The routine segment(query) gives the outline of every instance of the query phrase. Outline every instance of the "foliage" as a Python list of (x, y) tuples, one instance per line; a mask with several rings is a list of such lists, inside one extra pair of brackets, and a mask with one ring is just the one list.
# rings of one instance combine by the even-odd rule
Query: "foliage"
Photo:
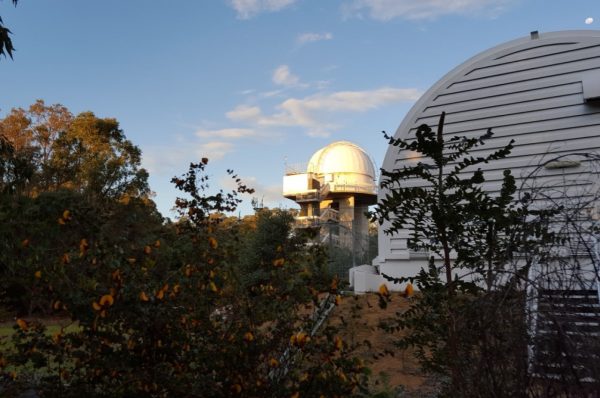
[[(12, 52), (15, 50), (13, 46), (12, 41), (10, 37), (11, 31), (3, 25), (2, 19), (0, 16), (0, 55), (6, 56), (7, 54), (12, 58)], [(11, 0), (16, 7), (18, 0)]]
[[(21, 163), (13, 170), (25, 170), (27, 174), (11, 184), (13, 192), (30, 196), (34, 196), (41, 192), (68, 189), (80, 192), (90, 200), (119, 199), (125, 197), (139, 197), (148, 195), (147, 173), (141, 166), (141, 150), (126, 138), (117, 121), (111, 118), (99, 118), (90, 112), (84, 112), (74, 117), (67, 108), (59, 104), (47, 106), (42, 100), (38, 100), (26, 110), (19, 108), (13, 109), (4, 119), (0, 120), (0, 134), (3, 144), (12, 146), (11, 155), (7, 158)], [(11, 181), (8, 174), (0, 177), (4, 190)], [(3, 158), (9, 154), (5, 148)]]
[[(222, 212), (235, 209), (239, 193), (251, 192), (234, 176), (238, 187), (232, 192), (205, 193), (208, 183), (206, 158), (172, 181), (186, 195), (178, 199), (176, 205), (183, 217), (178, 223), (147, 227), (147, 213), (131, 211), (137, 200), (106, 207), (103, 212), (85, 211), (86, 201), (72, 201), (73, 207), (52, 206), (48, 206), (46, 253), (36, 251), (36, 239), (20, 247), (20, 261), (25, 262), (42, 255), (47, 267), (30, 276), (30, 284), (51, 295), (51, 308), (78, 323), (78, 329), (63, 330), (49, 337), (41, 324), (18, 319), (13, 337), (14, 351), (2, 354), (0, 366), (14, 391), (32, 387), (45, 396), (77, 397), (85, 395), (115, 397), (160, 396), (255, 397), (362, 396), (366, 390), (367, 368), (351, 355), (351, 346), (341, 340), (334, 326), (326, 325), (319, 334), (312, 334), (313, 311), (324, 295), (337, 293), (337, 283), (324, 272), (325, 260), (319, 248), (306, 248), (300, 237), (290, 235), (290, 217), (284, 212), (263, 210), (257, 215), (256, 229), (251, 229), (224, 217)], [(30, 233), (32, 224), (22, 224), (22, 233)], [(19, 246), (20, 235), (13, 238), (13, 246)]]
[[(443, 136), (444, 113), (435, 132), (427, 125), (422, 125), (416, 130), (415, 138), (407, 141), (386, 136), (390, 144), (400, 149), (417, 153), (421, 160), (397, 170), (382, 170), (382, 187), (388, 190), (371, 217), (385, 224), (385, 234), (393, 234), (405, 229), (409, 231), (408, 247), (413, 250), (427, 251), (431, 256), (428, 265), (415, 276), (394, 281), (415, 283), (422, 293), (409, 310), (387, 327), (391, 330), (407, 329), (411, 332), (399, 342), (401, 347), (416, 347), (419, 358), (425, 369), (448, 377), (448, 392), (453, 396), (480, 396), (482, 385), (492, 389), (496, 396), (513, 396), (518, 389), (514, 383), (496, 383), (500, 380), (521, 381), (526, 351), (522, 351), (526, 337), (523, 323), (511, 313), (515, 307), (502, 307), (510, 301), (520, 309), (518, 282), (531, 266), (533, 255), (544, 255), (538, 242), (555, 238), (545, 228), (545, 221), (551, 212), (531, 210), (529, 196), (525, 195), (519, 200), (515, 199), (516, 185), (509, 169), (504, 171), (500, 192), (494, 195), (484, 189), (485, 177), (479, 165), (505, 158), (512, 150), (512, 141), (506, 146), (477, 157), (470, 155), (492, 137), (491, 129), (481, 137), (453, 137), (449, 139)], [(484, 367), (491, 360), (499, 364)], [(497, 382), (490, 384), (490, 377)], [(492, 330), (502, 332), (495, 335)]]

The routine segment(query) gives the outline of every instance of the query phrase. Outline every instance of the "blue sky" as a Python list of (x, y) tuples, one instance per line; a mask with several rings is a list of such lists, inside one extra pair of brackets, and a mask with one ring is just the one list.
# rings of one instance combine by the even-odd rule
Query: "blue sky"
[[(387, 146), (379, 131), (393, 132), (417, 98), (448, 71), (483, 50), (509, 40), (528, 35), (531, 30), (547, 31), (600, 28), (600, 2), (596, 0), (161, 0), (45, 1), (21, 0), (15, 9), (9, 0), (0, 0), (0, 16), (13, 32), (14, 60), (0, 59), (0, 118), (14, 107), (26, 107), (38, 99), (67, 106), (74, 113), (90, 110), (100, 117), (116, 117), (128, 137), (142, 149), (158, 207), (167, 217), (177, 194), (168, 181), (172, 176), (184, 173), (189, 163), (207, 155), (214, 186), (228, 186), (224, 170), (233, 168), (268, 206), (295, 207), (280, 195), (284, 163), (306, 163), (313, 152), (335, 140), (351, 140), (365, 149), (380, 166)], [(249, 196), (240, 212), (251, 213)]]

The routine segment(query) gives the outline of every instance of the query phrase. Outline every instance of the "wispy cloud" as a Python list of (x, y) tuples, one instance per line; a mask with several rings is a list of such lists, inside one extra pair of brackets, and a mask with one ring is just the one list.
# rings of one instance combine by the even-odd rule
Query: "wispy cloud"
[(329, 32), (319, 33), (314, 33), (308, 32), (310, 33), (306, 33), (300, 34), (297, 38), (297, 43), (301, 45), (308, 43), (327, 40), (332, 40), (333, 38), (333, 34)]
[(211, 130), (201, 129), (196, 132), (197, 136), (202, 138), (223, 139), (234, 139), (241, 138), (254, 137), (258, 135), (256, 131), (252, 129), (244, 128), (227, 128), (223, 129)]
[(279, 65), (273, 72), (272, 77), (272, 81), (278, 85), (290, 87), (297, 86), (300, 84), (300, 80), (298, 76), (294, 75), (291, 71), (288, 65)]
[(229, 153), (233, 151), (234, 147), (233, 143), (224, 141), (208, 141), (210, 142), (202, 143), (198, 148), (197, 153), (201, 154), (203, 158), (206, 157), (212, 160), (217, 160), (222, 158)]
[[(282, 194), (282, 184), (266, 185), (261, 183), (258, 178), (251, 176), (239, 176), (242, 182), (249, 187), (254, 189), (255, 191), (251, 196), (258, 199), (264, 206), (271, 207), (280, 207), (282, 203), (287, 203)], [(219, 185), (226, 189), (236, 189), (236, 183), (230, 178), (225, 176), (219, 180)]]
[(361, 16), (365, 10), (370, 18), (386, 21), (396, 18), (402, 18), (411, 20), (434, 19), (446, 15), (452, 15), (481, 14), (494, 16), (502, 12), (512, 3), (518, 0), (349, 0), (343, 7), (344, 14), (351, 16)]
[(228, 5), (235, 10), (239, 19), (249, 19), (263, 12), (274, 12), (279, 11), (294, 4), (297, 0), (227, 0)]
[(331, 122), (333, 113), (352, 112), (363, 112), (381, 107), (395, 102), (411, 102), (417, 100), (421, 94), (420, 90), (409, 88), (409, 89), (384, 87), (379, 89), (362, 91), (342, 91), (326, 94), (321, 93), (301, 98), (289, 98), (279, 104), (275, 107), (276, 111), (269, 115), (265, 115), (259, 106), (240, 105), (226, 114), (228, 118), (237, 122), (243, 122), (262, 127), (304, 127), (308, 136), (328, 136), (331, 130), (340, 126)]

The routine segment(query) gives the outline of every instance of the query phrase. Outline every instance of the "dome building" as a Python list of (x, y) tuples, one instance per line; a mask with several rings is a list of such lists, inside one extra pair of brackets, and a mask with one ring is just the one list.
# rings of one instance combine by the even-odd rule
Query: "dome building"
[(320, 228), (324, 225), (338, 225), (337, 229), (328, 228), (321, 230), (321, 239), (336, 240), (340, 245), (353, 248), (353, 252), (359, 254), (366, 250), (364, 237), (368, 235), (368, 220), (365, 214), (369, 205), (376, 204), (377, 192), (375, 167), (369, 156), (362, 148), (348, 141), (336, 141), (320, 149), (312, 155), (307, 166), (287, 166), (283, 182), (283, 196), (296, 202), (301, 207), (297, 221), (298, 227)]

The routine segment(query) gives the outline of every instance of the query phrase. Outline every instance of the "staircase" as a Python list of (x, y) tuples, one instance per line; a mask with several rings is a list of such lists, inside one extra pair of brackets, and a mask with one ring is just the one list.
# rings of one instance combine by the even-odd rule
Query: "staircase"
[(568, 394), (574, 391), (586, 391), (586, 396), (591, 392), (598, 393), (600, 386), (600, 304), (597, 290), (565, 290), (539, 289), (537, 296), (536, 311), (532, 314), (534, 318), (532, 348), (530, 352), (530, 369), (533, 377), (559, 386)]

